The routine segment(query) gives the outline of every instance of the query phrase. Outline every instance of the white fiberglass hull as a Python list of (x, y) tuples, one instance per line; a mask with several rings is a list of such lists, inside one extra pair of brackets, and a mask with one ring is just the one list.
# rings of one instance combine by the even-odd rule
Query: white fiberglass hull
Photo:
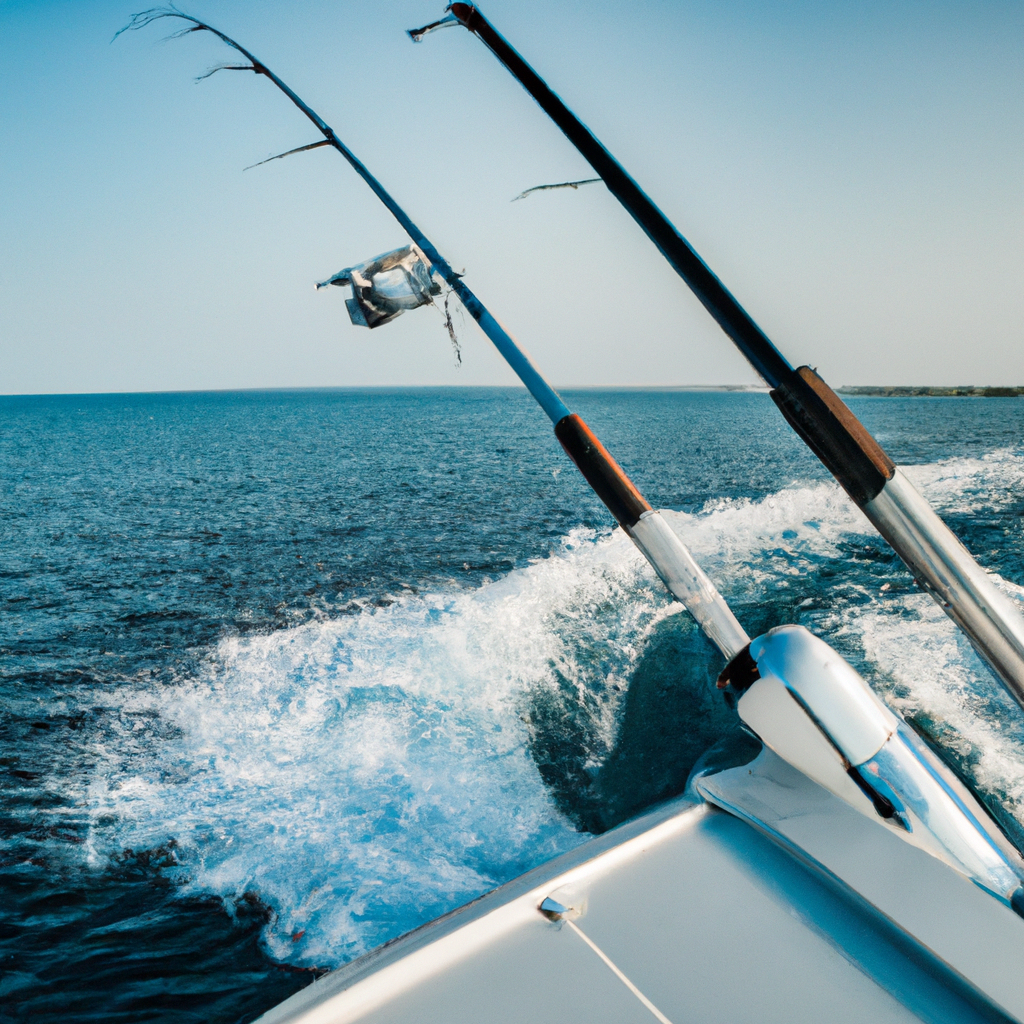
[[(665, 804), (319, 980), (261, 1017), (262, 1024), (456, 1022), (682, 1022), (1001, 1021), (1024, 1020), (1024, 920), (958, 873), (855, 811), (765, 749), (752, 763), (697, 779), (696, 789), (705, 802), (684, 798)], [(541, 913), (543, 901), (565, 914)]]

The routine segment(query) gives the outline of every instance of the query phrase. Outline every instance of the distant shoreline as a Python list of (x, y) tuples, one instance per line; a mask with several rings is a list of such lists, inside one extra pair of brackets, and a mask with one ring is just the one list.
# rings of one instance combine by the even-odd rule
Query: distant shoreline
[(944, 387), (914, 386), (847, 386), (836, 388), (838, 393), (851, 396), (909, 397), (927, 396), (936, 397), (1019, 397), (1024, 396), (1024, 386), (983, 386), (965, 385)]

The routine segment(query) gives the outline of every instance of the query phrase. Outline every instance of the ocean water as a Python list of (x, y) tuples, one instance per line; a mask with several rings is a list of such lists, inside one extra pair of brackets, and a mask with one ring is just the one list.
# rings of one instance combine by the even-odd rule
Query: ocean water
[[(736, 722), (713, 691), (721, 660), (660, 585), (561, 452), (545, 419), (523, 392), (501, 389), (377, 390), (0, 398), (0, 800), (0, 1020), (246, 1022), (319, 975), (681, 790), (695, 759)], [(950, 624), (791, 433), (765, 394), (585, 391), (566, 395), (695, 552), (752, 636), (780, 622), (802, 622), (834, 644), (951, 762), (1019, 843), (1024, 839), (1024, 718)], [(1024, 401), (1009, 399), (858, 399), (849, 403), (1014, 599), (1024, 601)]]

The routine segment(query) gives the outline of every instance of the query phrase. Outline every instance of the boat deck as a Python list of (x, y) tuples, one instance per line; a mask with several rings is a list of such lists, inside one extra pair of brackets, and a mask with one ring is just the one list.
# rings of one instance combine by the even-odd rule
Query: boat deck
[[(323, 978), (261, 1018), (261, 1024), (371, 1022), (375, 1024), (517, 1022), (704, 1022), (1009, 1021), (1024, 1015), (1024, 921), (958, 874), (847, 807), (768, 753), (752, 764), (715, 775), (704, 782), (708, 798), (734, 812), (682, 800), (663, 806)], [(563, 919), (551, 920), (538, 909), (547, 897), (568, 910)]]

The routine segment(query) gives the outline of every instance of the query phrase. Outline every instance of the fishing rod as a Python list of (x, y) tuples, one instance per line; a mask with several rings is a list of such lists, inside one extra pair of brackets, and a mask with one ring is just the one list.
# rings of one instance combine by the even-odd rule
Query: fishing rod
[(221, 70), (249, 71), (266, 77), (302, 111), (324, 138), (289, 154), (329, 145), (341, 154), (401, 224), (414, 244), (342, 271), (317, 286), (349, 284), (353, 297), (345, 302), (353, 322), (373, 329), (409, 309), (429, 304), (441, 288), (433, 283), (435, 273), (454, 291), (554, 424), (555, 435), (590, 485), (666, 584), (728, 661), (717, 683), (746, 726), (781, 756), (844, 801), (944, 861), (1024, 917), (1024, 863), (977, 802), (940, 761), (873, 692), (857, 672), (824, 642), (800, 626), (780, 626), (751, 641), (717, 590), (660, 513), (654, 511), (582, 419), (568, 409), (515, 340), (492, 315), (393, 198), (320, 117), (264, 64), (227, 35), (172, 7), (137, 14), (123, 30), (138, 29), (164, 18), (182, 19), (190, 26), (175, 35), (207, 30), (244, 57), (248, 64), (216, 66), (202, 78)]
[(472, 3), (451, 3), (446, 17), (409, 34), (415, 43), (437, 28), (461, 24), (485, 44), (565, 134), (767, 384), (772, 398), (790, 425), (837, 480), (908, 567), (916, 580), (961, 628), (1016, 701), (1024, 709), (1024, 620), (1012, 602), (997, 589), (986, 573), (836, 393), (810, 366), (793, 367), (693, 248), (613, 156)]
[(392, 214), (415, 244), (412, 251), (403, 249), (357, 267), (346, 269), (322, 284), (351, 284), (354, 298), (347, 301), (353, 322), (372, 327), (391, 319), (402, 309), (429, 302), (430, 280), (436, 273), (456, 295), (553, 423), (555, 435), (588, 483), (647, 559), (672, 595), (683, 603), (703, 631), (729, 661), (747, 647), (749, 638), (718, 591), (658, 510), (654, 510), (578, 414), (571, 412), (512, 335), (508, 333), (385, 188), (323, 119), (262, 62), (233, 39), (213, 27), (172, 7), (154, 9), (134, 15), (121, 32), (140, 29), (162, 19), (178, 19), (190, 25), (173, 37), (204, 31), (212, 34), (244, 57), (248, 64), (222, 64), (209, 71), (203, 78), (221, 70), (248, 71), (267, 78), (312, 122), (324, 139), (288, 152), (299, 152), (328, 145), (338, 151)]

